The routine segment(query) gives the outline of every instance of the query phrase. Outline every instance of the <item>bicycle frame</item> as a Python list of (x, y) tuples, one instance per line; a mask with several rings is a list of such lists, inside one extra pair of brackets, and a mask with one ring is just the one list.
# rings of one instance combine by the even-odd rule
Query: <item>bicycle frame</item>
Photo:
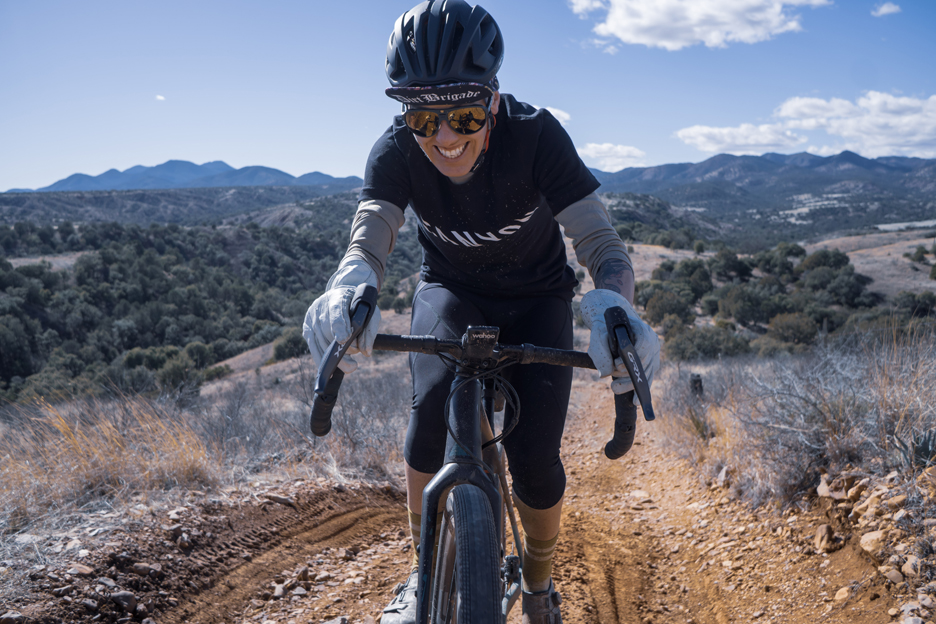
[[(446, 492), (455, 485), (470, 484), (482, 490), (489, 500), (499, 536), (504, 534), (503, 502), (496, 475), (489, 475), (478, 462), (482, 454), (481, 416), (482, 412), (482, 380), (475, 379), (465, 382), (465, 378), (470, 376), (466, 368), (459, 366), (452, 384), (450, 408), (446, 416), (451, 433), (447, 436), (444, 465), (423, 490), (421, 537), (419, 551), (416, 623), (427, 624), (431, 605), (430, 580), (435, 557), (434, 546), (439, 503)], [(499, 332), (498, 328), (470, 327), (466, 333), (468, 346), (463, 354), (462, 363), (467, 367), (482, 367), (492, 356)], [(490, 420), (493, 416), (494, 392), (487, 392), (483, 400), (485, 413)]]

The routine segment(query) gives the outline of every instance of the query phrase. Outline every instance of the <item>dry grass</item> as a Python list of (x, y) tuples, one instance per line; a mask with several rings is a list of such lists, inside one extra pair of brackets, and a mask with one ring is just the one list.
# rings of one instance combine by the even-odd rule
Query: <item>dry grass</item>
[(97, 500), (117, 499), (138, 491), (167, 489), (178, 486), (208, 485), (215, 481), (214, 466), (207, 444), (177, 414), (159, 404), (140, 399), (106, 400), (93, 399), (61, 405), (39, 402), (17, 409), (9, 414), (0, 444), (0, 530), (16, 531), (47, 514), (92, 504)]
[[(671, 366), (664, 370), (660, 406), (665, 443), (695, 462), (710, 477), (728, 465), (734, 474), (733, 482), (745, 498), (758, 505), (769, 500), (788, 502), (817, 482), (820, 468), (835, 471), (849, 467), (880, 475), (893, 469), (908, 471), (914, 469), (899, 452), (894, 438), (905, 441), (936, 428), (936, 332), (931, 324), (916, 326), (907, 331), (893, 331), (826, 342), (805, 354), (768, 360), (749, 357), (728, 359), (690, 368)], [(701, 398), (693, 396), (688, 385), (691, 372), (702, 374), (706, 393)]]
[(314, 371), (310, 358), (292, 361), (292, 371), (278, 369), (276, 377), (253, 373), (180, 407), (177, 402), (133, 397), (94, 399), (58, 404), (42, 402), (7, 409), (0, 417), (0, 534), (52, 526), (70, 512), (126, 502), (136, 496), (187, 488), (205, 490), (246, 481), (259, 473), (276, 473), (280, 475), (382, 481), (401, 473), (402, 446), (410, 402), (410, 384), (405, 355), (368, 363), (346, 379), (333, 418), (332, 434), (318, 440), (310, 434), (308, 418)]

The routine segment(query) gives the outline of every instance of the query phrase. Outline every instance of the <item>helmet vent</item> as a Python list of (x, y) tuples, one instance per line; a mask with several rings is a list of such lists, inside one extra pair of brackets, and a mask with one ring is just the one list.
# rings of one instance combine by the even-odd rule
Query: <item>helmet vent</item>
[(463, 25), (461, 22), (457, 22), (455, 25), (449, 50), (456, 51), (461, 49), (461, 43), (463, 38), (465, 34), (465, 30)]

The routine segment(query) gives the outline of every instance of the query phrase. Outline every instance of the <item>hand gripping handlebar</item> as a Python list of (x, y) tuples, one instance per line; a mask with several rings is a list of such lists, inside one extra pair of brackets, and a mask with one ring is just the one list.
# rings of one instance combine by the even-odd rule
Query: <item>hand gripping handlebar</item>
[(310, 417), (311, 432), (320, 437), (325, 435), (331, 430), (331, 414), (336, 402), (340, 386), (345, 374), (338, 368), (338, 364), (347, 350), (361, 334), (370, 320), (376, 306), (377, 288), (368, 284), (362, 284), (357, 287), (350, 306), (351, 322), (351, 336), (341, 345), (334, 339), (322, 360), (316, 383)]
[(614, 437), (605, 445), (605, 454), (610, 460), (618, 459), (629, 451), (633, 443), (636, 430), (636, 408), (633, 403), (635, 391), (647, 421), (654, 420), (655, 416), (653, 411), (649, 383), (642, 364), (634, 348), (635, 336), (626, 312), (620, 307), (613, 307), (605, 310), (605, 321), (607, 325), (612, 355), (615, 359), (622, 358), (636, 390), (615, 396), (615, 426)]

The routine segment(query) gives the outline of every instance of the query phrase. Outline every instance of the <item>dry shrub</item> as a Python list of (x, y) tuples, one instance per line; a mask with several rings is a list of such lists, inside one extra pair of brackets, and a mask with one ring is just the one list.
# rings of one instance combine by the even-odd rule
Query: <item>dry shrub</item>
[(409, 374), (405, 355), (367, 361), (360, 371), (346, 377), (334, 415), (332, 432), (324, 438), (313, 438), (309, 429), (309, 410), (315, 370), (310, 358), (296, 360), (299, 370), (284, 378), (250, 374), (221, 382), (221, 388), (181, 404), (171, 396), (156, 400), (128, 396), (106, 399), (91, 399), (55, 405), (45, 402), (10, 408), (0, 415), (0, 533), (22, 530), (39, 520), (82, 507), (93, 507), (103, 501), (129, 500), (131, 496), (180, 487), (204, 487), (248, 479), (257, 473), (384, 481), (402, 474), (402, 449), (411, 399)]
[(786, 503), (816, 483), (820, 468), (835, 471), (851, 466), (874, 474), (907, 467), (896, 450), (895, 438), (906, 441), (916, 434), (936, 429), (936, 333), (931, 325), (917, 325), (908, 329), (858, 335), (821, 343), (808, 353), (767, 360), (747, 357), (718, 360), (691, 370), (702, 374), (706, 392), (701, 398), (693, 396), (689, 386), (689, 370), (673, 366), (664, 371), (660, 405), (666, 442), (711, 474), (728, 464), (735, 472), (734, 482), (746, 499), (757, 505), (771, 499)]
[[(323, 438), (310, 437), (313, 458), (333, 478), (343, 479), (349, 477), (369, 479), (384, 479), (400, 473), (403, 445), (412, 399), (410, 376), (405, 355), (395, 355), (379, 359), (367, 368), (345, 377), (332, 418), (332, 431)], [(314, 386), (315, 370), (310, 360), (306, 358), (295, 393), (304, 405), (300, 426), (305, 435), (309, 435), (309, 410), (311, 406), (311, 390)]]
[(90, 399), (56, 406), (40, 401), (7, 414), (8, 421), (0, 441), (0, 532), (15, 531), (51, 511), (72, 509), (103, 499), (117, 499), (139, 491), (167, 489), (178, 486), (205, 485), (214, 481), (214, 467), (205, 444), (194, 431), (173, 412), (161, 405), (141, 399), (124, 398), (120, 400)]

